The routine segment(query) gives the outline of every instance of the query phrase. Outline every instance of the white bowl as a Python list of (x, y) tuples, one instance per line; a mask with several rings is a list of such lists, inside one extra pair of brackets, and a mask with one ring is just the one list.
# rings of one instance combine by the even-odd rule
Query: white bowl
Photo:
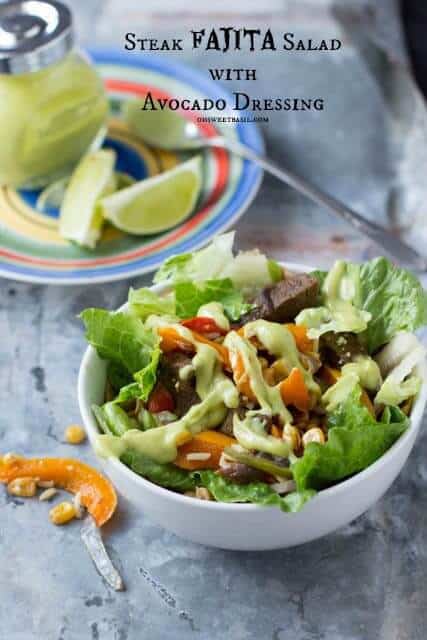
[[(295, 546), (321, 537), (348, 523), (363, 513), (385, 493), (400, 472), (412, 448), (421, 424), (427, 397), (427, 368), (424, 362), (422, 366), (423, 386), (413, 408), (410, 427), (382, 457), (365, 470), (333, 487), (320, 492), (304, 506), (300, 512), (289, 514), (281, 512), (278, 508), (246, 504), (229, 504), (199, 500), (170, 491), (154, 484), (134, 473), (117, 459), (100, 459), (101, 465), (119, 492), (161, 526), (188, 540), (206, 545), (232, 550), (266, 550)], [(78, 381), (78, 398), (81, 413), (92, 447), (99, 430), (91, 409), (91, 404), (102, 404), (106, 379), (106, 365), (93, 348), (88, 346), (81, 364)], [(287, 268), (297, 271), (308, 271), (313, 268), (302, 265), (286, 264)], [(162, 288), (154, 285), (153, 291), (161, 292)]]

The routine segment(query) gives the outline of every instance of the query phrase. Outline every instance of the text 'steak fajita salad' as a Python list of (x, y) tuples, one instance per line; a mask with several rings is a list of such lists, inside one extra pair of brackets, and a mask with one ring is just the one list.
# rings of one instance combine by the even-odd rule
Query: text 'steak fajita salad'
[(107, 380), (104, 405), (92, 407), (100, 428), (97, 447), (101, 456), (115, 456), (136, 473), (168, 490), (224, 502), (247, 502), (278, 506), (285, 511), (297, 511), (318, 491), (334, 485), (368, 467), (388, 450), (407, 428), (412, 404), (422, 384), (420, 364), (425, 360), (425, 349), (411, 332), (427, 322), (427, 297), (416, 277), (381, 257), (361, 265), (338, 261), (328, 272), (292, 273), (255, 251), (232, 254), (233, 232), (217, 237), (206, 249), (168, 259), (155, 276), (155, 283), (165, 284), (161, 294), (148, 289), (130, 290), (128, 310), (117, 312), (91, 308), (82, 313), (88, 341), (107, 362)]

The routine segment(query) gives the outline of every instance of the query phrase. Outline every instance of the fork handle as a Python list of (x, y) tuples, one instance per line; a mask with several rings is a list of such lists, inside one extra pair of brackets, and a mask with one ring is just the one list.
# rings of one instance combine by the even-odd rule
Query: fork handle
[(317, 204), (324, 207), (344, 220), (384, 249), (392, 258), (422, 272), (427, 270), (427, 258), (423, 257), (414, 249), (382, 227), (368, 220), (332, 196), (324, 192), (303, 178), (271, 161), (240, 142), (221, 136), (207, 139), (209, 146), (221, 147), (243, 158), (253, 162), (275, 177), (298, 191)]

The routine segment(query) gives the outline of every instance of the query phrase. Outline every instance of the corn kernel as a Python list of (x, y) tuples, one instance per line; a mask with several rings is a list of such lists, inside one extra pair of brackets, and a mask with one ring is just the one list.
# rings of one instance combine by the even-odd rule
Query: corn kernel
[(211, 500), (211, 495), (207, 488), (201, 487), (196, 487), (195, 493), (195, 497), (202, 500)]
[(325, 444), (325, 436), (322, 430), (318, 427), (314, 427), (305, 432), (302, 439), (303, 445), (305, 447), (311, 442), (315, 442), (321, 444)]
[(276, 377), (274, 371), (271, 366), (267, 368), (264, 368), (262, 371), (264, 379), (268, 385), (273, 386), (276, 384)]
[(292, 451), (296, 451), (300, 448), (301, 444), (301, 439), (300, 434), (297, 428), (291, 425), (286, 424), (283, 429), (282, 439), (287, 442), (288, 442), (292, 449)]
[(35, 495), (37, 486), (34, 478), (30, 477), (18, 477), (8, 483), (7, 488), (9, 494), (20, 497), (32, 497)]
[(67, 443), (72, 444), (80, 444), (85, 440), (86, 436), (86, 432), (81, 426), (77, 425), (69, 425), (65, 431), (65, 439)]
[(64, 501), (55, 506), (50, 510), (49, 514), (49, 518), (52, 523), (56, 525), (61, 525), (65, 524), (74, 519), (76, 515), (76, 511), (74, 506), (72, 503)]

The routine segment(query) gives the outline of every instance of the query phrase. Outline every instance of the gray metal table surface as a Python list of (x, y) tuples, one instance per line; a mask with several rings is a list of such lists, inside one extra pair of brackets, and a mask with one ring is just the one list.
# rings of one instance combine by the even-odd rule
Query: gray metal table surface
[[(293, 549), (258, 553), (240, 553), (201, 547), (179, 539), (138, 513), (121, 497), (117, 517), (104, 529), (107, 547), (127, 583), (127, 592), (114, 594), (102, 583), (81, 543), (78, 522), (56, 529), (47, 520), (48, 505), (11, 498), (0, 490), (0, 635), (11, 640), (129, 640), (152, 639), (249, 640), (257, 638), (276, 640), (424, 640), (426, 631), (425, 582), (427, 571), (427, 436), (423, 428), (406, 467), (387, 494), (366, 514), (326, 538)], [(388, 129), (384, 93), (372, 70), (379, 58), (364, 58), (349, 41), (340, 55), (324, 57), (321, 64), (304, 55), (289, 63), (267, 54), (258, 57), (259, 78), (256, 93), (267, 96), (273, 88), (287, 87), (295, 96), (304, 91), (327, 96), (328, 107), (322, 115), (309, 113), (273, 115), (263, 127), (268, 151), (368, 215), (389, 223), (389, 203), (403, 180), (396, 169), (400, 155), (398, 127)], [(87, 306), (117, 307), (125, 300), (128, 288), (149, 282), (149, 277), (88, 287), (53, 287), (0, 281), (0, 358), (2, 382), (0, 389), (0, 450), (68, 456), (75, 454), (91, 463), (97, 463), (88, 443), (75, 450), (62, 442), (65, 425), (80, 421), (76, 395), (77, 372), (85, 345), (78, 313)], [(257, 246), (275, 257), (325, 267), (338, 257), (359, 260), (375, 255), (377, 250), (349, 228), (266, 176), (257, 197), (237, 226), (239, 247)], [(132, 2), (75, 1), (83, 43), (122, 45), (121, 37), (132, 17), (133, 30), (159, 31), (185, 30), (188, 25), (227, 21), (239, 24), (274, 23), (276, 29), (323, 33), (333, 25), (329, 2), (271, 2), (262, 14), (179, 14), (173, 1), (164, 3), (170, 14), (155, 10), (156, 3), (146, 3), (145, 14)], [(390, 9), (389, 22), (382, 20), (377, 40), (393, 42), (393, 51), (405, 56), (390, 2), (381, 2), (376, 8)], [(221, 64), (220, 57), (184, 54), (183, 58), (202, 68)], [(382, 67), (383, 75), (395, 72)], [(364, 4), (355, 1), (355, 11)], [(229, 57), (237, 65), (240, 57)]]

